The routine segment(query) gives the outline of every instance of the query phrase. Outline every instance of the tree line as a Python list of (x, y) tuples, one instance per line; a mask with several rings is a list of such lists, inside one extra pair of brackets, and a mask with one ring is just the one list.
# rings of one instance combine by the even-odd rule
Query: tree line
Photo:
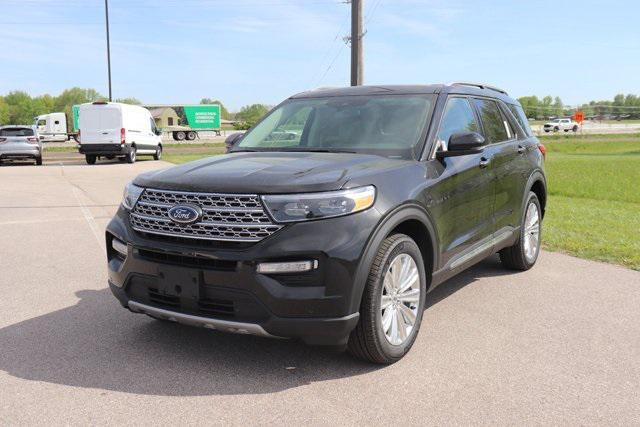
[[(108, 98), (93, 89), (86, 89), (75, 87), (63, 91), (60, 95), (54, 96), (47, 94), (33, 97), (24, 91), (12, 91), (0, 97), (0, 125), (29, 125), (33, 123), (36, 116), (54, 112), (65, 112), (70, 119), (72, 106), (88, 102), (103, 101)], [(265, 114), (269, 111), (270, 107), (262, 104), (255, 104), (244, 106), (236, 113), (230, 113), (221, 101), (210, 98), (203, 98), (200, 104), (221, 104), (221, 119), (237, 121), (238, 128), (250, 127)], [(137, 98), (118, 98), (113, 101), (118, 102), (137, 105), (143, 105)], [(68, 126), (72, 126), (71, 120), (68, 120)]]
[(560, 97), (547, 96), (540, 98), (533, 96), (526, 96), (517, 99), (522, 105), (528, 118), (535, 119), (545, 119), (551, 117), (571, 116), (578, 110), (582, 111), (586, 117), (601, 119), (607, 118), (616, 119), (640, 119), (640, 96), (632, 94), (618, 94), (611, 100), (595, 100), (576, 106), (568, 106), (563, 103)]
[[(73, 105), (96, 101), (105, 100), (105, 96), (93, 89), (86, 89), (75, 87), (63, 91), (60, 95), (54, 96), (47, 94), (33, 97), (23, 91), (13, 91), (0, 97), (0, 125), (17, 124), (32, 124), (35, 117), (39, 115), (54, 112), (64, 112), (71, 118), (71, 109)], [(536, 96), (526, 96), (518, 99), (522, 105), (528, 118), (537, 119), (545, 119), (551, 117), (571, 116), (578, 109), (584, 112), (585, 117), (623, 119), (640, 119), (640, 96), (632, 94), (618, 94), (611, 100), (591, 101), (578, 106), (568, 106), (564, 104), (560, 97), (547, 96), (540, 98)], [(244, 106), (237, 112), (233, 113), (228, 110), (221, 101), (211, 98), (203, 98), (200, 104), (220, 104), (222, 119), (235, 121), (234, 126), (238, 129), (246, 129), (253, 125), (272, 108), (267, 105), (258, 103)], [(141, 105), (140, 101), (134, 98), (121, 98), (114, 101), (124, 103)]]

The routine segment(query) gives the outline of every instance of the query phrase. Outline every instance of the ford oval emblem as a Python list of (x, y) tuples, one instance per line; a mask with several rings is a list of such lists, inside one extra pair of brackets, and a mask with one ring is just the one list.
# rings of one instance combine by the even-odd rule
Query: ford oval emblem
[(191, 224), (197, 222), (202, 216), (202, 210), (199, 206), (183, 205), (177, 205), (170, 208), (168, 212), (169, 217), (173, 222), (184, 225)]

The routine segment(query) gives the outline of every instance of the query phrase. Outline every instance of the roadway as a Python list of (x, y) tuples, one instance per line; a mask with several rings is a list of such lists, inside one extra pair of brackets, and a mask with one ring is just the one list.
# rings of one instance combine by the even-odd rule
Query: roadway
[(639, 425), (640, 419), (640, 272), (543, 251), (537, 266), (524, 274), (504, 271), (494, 257), (446, 283), (429, 295), (422, 329), (410, 354), (395, 365), (383, 367), (358, 362), (345, 355), (318, 350), (296, 342), (234, 335), (164, 323), (123, 310), (107, 290), (103, 230), (119, 203), (123, 185), (141, 171), (170, 166), (164, 162), (142, 161), (132, 165), (115, 162), (95, 165), (0, 166), (0, 376), (0, 424), (230, 424), (234, 425), (275, 424), (508, 424)]

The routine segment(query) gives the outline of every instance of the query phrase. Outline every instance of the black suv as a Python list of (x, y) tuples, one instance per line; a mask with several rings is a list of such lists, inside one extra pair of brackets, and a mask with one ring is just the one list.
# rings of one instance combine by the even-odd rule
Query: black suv
[(393, 363), (411, 348), (420, 327), (427, 291), (496, 251), (507, 269), (528, 270), (536, 261), (540, 246), (540, 229), (545, 207), (544, 148), (532, 134), (521, 106), (503, 91), (486, 85), (456, 83), (447, 85), (356, 87), (318, 90), (298, 94), (281, 103), (232, 146), (230, 153), (140, 175), (126, 187), (122, 205), (106, 230), (110, 288), (125, 308), (160, 319), (231, 332), (301, 339), (308, 344), (346, 347), (356, 356), (376, 363)]

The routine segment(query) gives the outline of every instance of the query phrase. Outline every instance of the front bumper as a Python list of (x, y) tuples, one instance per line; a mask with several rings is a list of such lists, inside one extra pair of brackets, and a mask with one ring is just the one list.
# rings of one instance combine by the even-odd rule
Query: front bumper
[[(257, 244), (240, 245), (169, 239), (134, 232), (129, 226), (128, 212), (121, 208), (106, 229), (110, 288), (123, 306), (133, 311), (182, 323), (226, 331), (278, 337), (299, 338), (310, 344), (342, 345), (346, 343), (350, 332), (357, 325), (362, 286), (357, 286), (355, 277), (367, 241), (380, 216), (375, 209), (344, 217), (288, 225)], [(310, 259), (318, 261), (318, 268), (312, 272), (289, 274), (261, 274), (256, 271), (257, 263)], [(114, 236), (127, 244), (127, 258), (118, 255), (110, 245)]]

